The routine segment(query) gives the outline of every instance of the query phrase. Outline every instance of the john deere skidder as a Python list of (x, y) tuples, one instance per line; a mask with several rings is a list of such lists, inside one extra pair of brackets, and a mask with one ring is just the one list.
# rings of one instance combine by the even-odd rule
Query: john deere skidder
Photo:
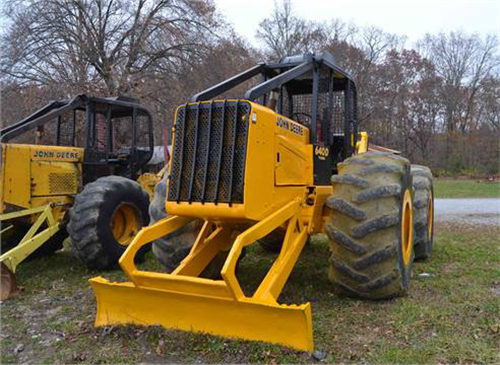
[[(408, 160), (395, 154), (368, 151), (368, 135), (357, 131), (356, 86), (350, 77), (336, 65), (332, 56), (325, 54), (283, 58), (278, 64), (260, 64), (193, 97), (192, 101), (177, 108), (173, 136), (173, 150), (165, 206), (169, 216), (140, 231), (120, 259), (120, 264), (131, 282), (117, 283), (98, 277), (90, 280), (97, 298), (96, 325), (128, 323), (149, 324), (251, 340), (267, 341), (309, 351), (313, 349), (311, 307), (309, 303), (291, 305), (279, 303), (279, 296), (310, 235), (325, 231), (330, 241), (330, 280), (351, 295), (371, 299), (388, 298), (406, 293), (409, 287), (410, 271), (414, 257), (424, 258), (429, 255), (433, 232), (432, 177), (428, 168), (417, 166), (412, 169)], [(161, 238), (173, 242), (169, 252), (175, 252), (178, 233), (197, 219), (204, 222), (187, 256), (169, 273), (142, 271), (134, 263), (134, 257), (143, 245)], [(256, 290), (250, 294), (244, 293), (235, 273), (238, 261), (245, 247), (261, 240), (279, 248), (279, 255)], [(244, 99), (213, 99), (259, 74), (261, 82), (246, 91)], [(208, 278), (203, 273), (222, 252), (226, 258), (219, 270), (219, 279)]]
[(13, 274), (20, 263), (29, 256), (53, 252), (61, 248), (64, 239), (70, 234), (73, 250), (78, 258), (89, 267), (103, 269), (114, 265), (137, 232), (149, 222), (148, 210), (149, 198), (144, 188), (151, 192), (157, 180), (146, 165), (153, 153), (153, 128), (151, 114), (134, 99), (121, 97), (115, 98), (97, 98), (80, 95), (70, 100), (52, 102), (25, 119), (1, 130), (0, 218), (2, 225), (2, 254), (0, 258), (2, 270), (2, 299), (8, 297), (16, 288)]

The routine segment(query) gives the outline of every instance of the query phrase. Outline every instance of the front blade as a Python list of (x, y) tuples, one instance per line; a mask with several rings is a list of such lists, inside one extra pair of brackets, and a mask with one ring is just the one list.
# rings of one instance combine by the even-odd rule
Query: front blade
[(312, 352), (313, 348), (312, 325), (310, 304), (296, 305), (280, 305), (255, 302), (251, 299), (240, 301), (229, 299), (136, 287), (132, 282), (120, 283), (111, 282), (101, 277), (89, 279), (97, 299), (97, 312), (95, 326), (122, 324), (162, 325), (163, 327), (195, 332), (202, 332), (225, 337), (268, 342), (279, 344), (301, 350)]

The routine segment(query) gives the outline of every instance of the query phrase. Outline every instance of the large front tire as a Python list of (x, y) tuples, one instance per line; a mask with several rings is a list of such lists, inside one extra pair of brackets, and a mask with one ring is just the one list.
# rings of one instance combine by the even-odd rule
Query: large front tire
[[(128, 245), (143, 226), (147, 226), (149, 222), (148, 208), (149, 204), (149, 196), (140, 186), (137, 182), (120, 176), (106, 176), (86, 185), (83, 191), (76, 196), (74, 205), (70, 211), (70, 220), (67, 228), (70, 235), (72, 248), (77, 258), (90, 268), (97, 269), (107, 269), (115, 266)], [(143, 248), (138, 255), (143, 256), (145, 252)]]
[(339, 174), (332, 177), (333, 193), (327, 200), (327, 206), (331, 209), (330, 219), (326, 226), (326, 232), (330, 240), (331, 255), (329, 278), (345, 292), (350, 295), (368, 299), (383, 299), (403, 295), (408, 292), (413, 256), (413, 202), (410, 164), (408, 160), (393, 154), (377, 152), (368, 152), (347, 159), (339, 165)]

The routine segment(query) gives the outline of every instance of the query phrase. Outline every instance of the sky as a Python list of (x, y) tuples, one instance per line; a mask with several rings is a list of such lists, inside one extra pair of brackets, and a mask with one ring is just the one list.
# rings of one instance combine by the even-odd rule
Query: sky
[[(338, 18), (347, 23), (351, 22), (358, 26), (377, 26), (388, 32), (406, 36), (410, 45), (422, 38), (427, 33), (435, 34), (457, 30), (461, 30), (468, 33), (491, 34), (500, 35), (500, 0), (394, 0), (291, 0), (295, 14), (310, 20), (323, 21)], [(214, 0), (219, 10), (233, 26), (236, 31), (250, 42), (253, 46), (263, 46), (255, 36), (259, 22), (270, 14), (274, 6), (274, 0)]]

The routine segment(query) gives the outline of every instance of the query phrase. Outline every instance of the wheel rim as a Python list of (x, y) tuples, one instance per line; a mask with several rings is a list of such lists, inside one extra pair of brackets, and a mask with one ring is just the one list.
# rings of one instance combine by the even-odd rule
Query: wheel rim
[(433, 229), (433, 224), (434, 220), (433, 217), (434, 213), (433, 198), (433, 193), (431, 189), (429, 196), (428, 209), (428, 241), (429, 243), (432, 239)]
[(401, 234), (401, 239), (403, 259), (405, 266), (409, 265), (411, 261), (412, 252), (413, 248), (413, 211), (411, 193), (409, 189), (407, 189), (404, 194), (403, 201), (402, 211)]
[(139, 213), (136, 207), (130, 204), (124, 203), (118, 206), (115, 210), (112, 217), (111, 222), (111, 227), (115, 240), (121, 245), (128, 246), (141, 227)]

